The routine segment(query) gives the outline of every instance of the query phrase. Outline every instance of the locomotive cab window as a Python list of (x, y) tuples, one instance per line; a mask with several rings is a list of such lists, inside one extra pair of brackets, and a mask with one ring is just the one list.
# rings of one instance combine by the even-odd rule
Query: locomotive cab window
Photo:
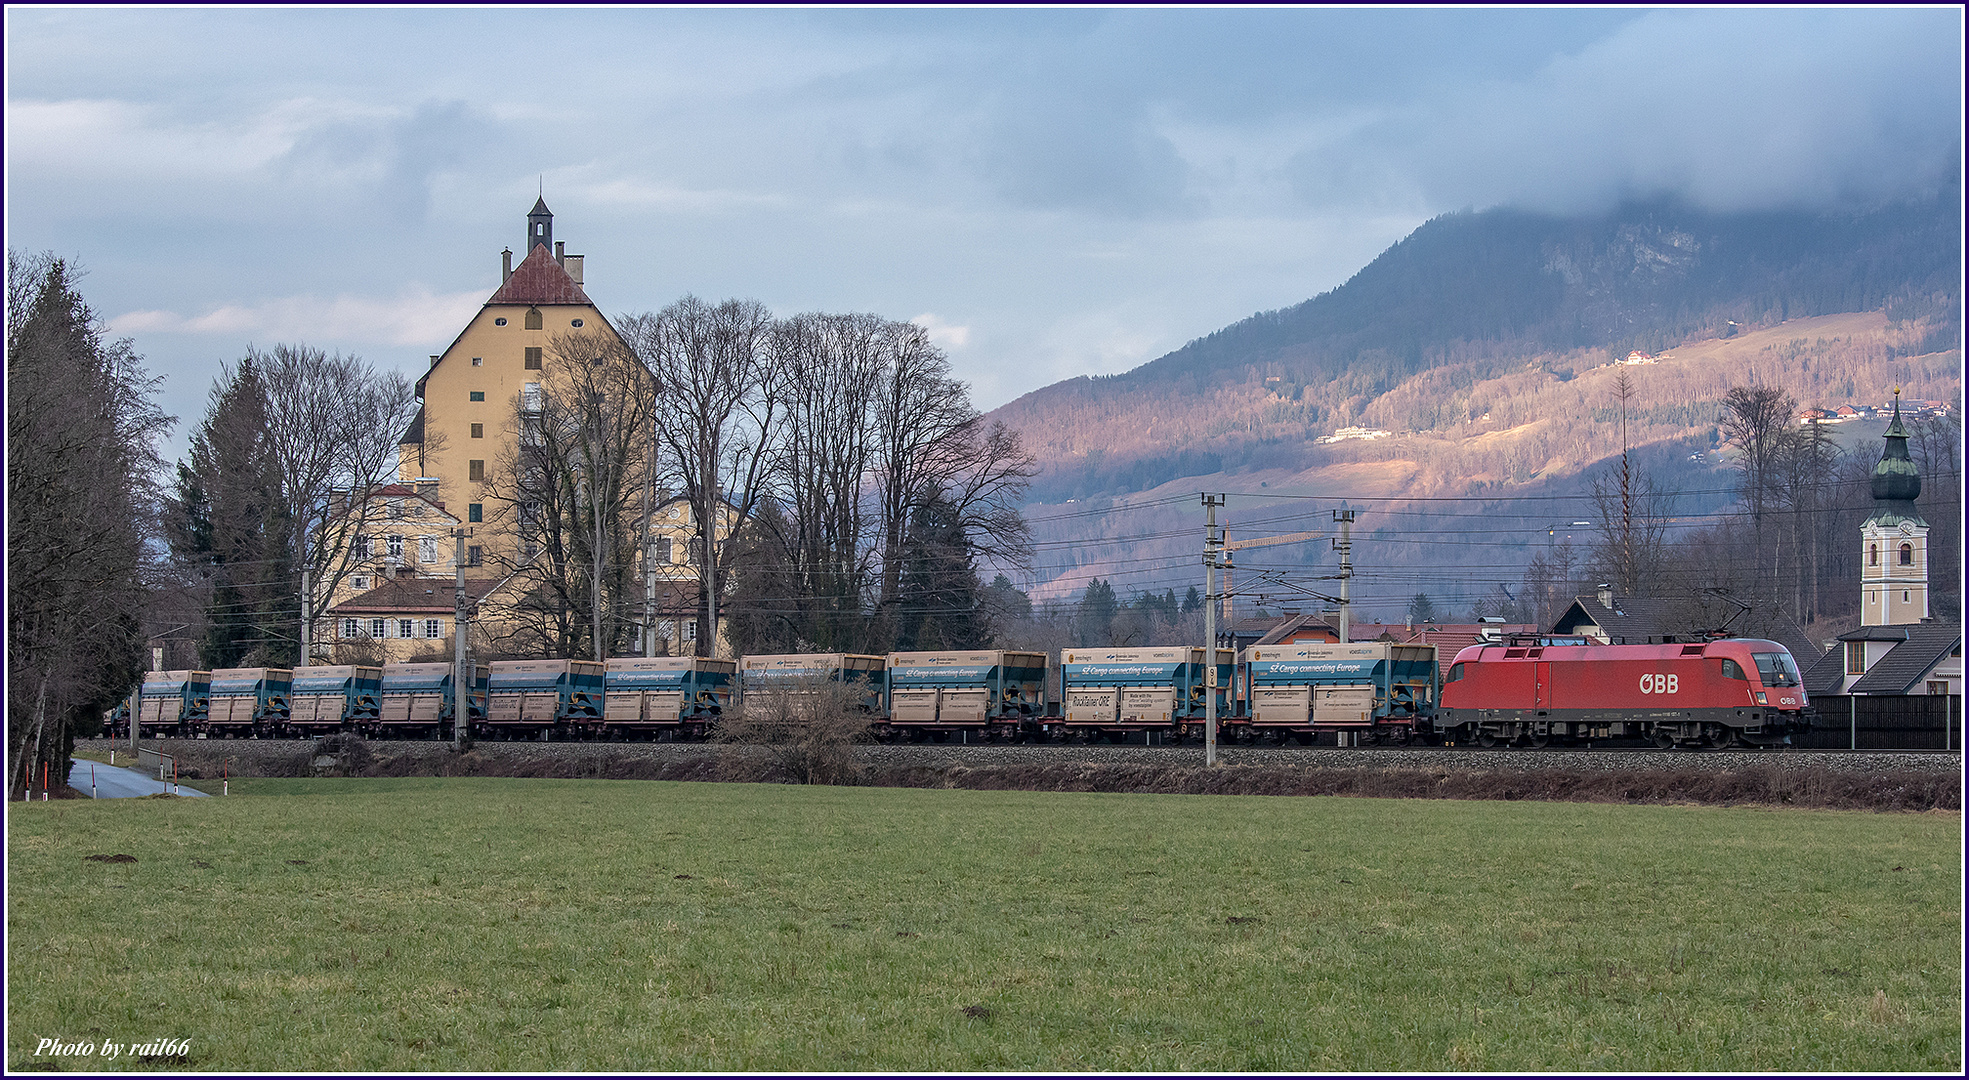
[(1799, 686), (1799, 674), (1792, 657), (1787, 653), (1779, 653), (1754, 653), (1753, 659), (1759, 671), (1760, 678), (1765, 686)]
[(1724, 657), (1721, 661), (1721, 672), (1724, 677), (1737, 680), (1747, 681), (1747, 676), (1743, 668), (1734, 660)]
[(1457, 663), (1452, 665), (1445, 679), (1445, 684), (1460, 681), (1464, 675), (1464, 663)]

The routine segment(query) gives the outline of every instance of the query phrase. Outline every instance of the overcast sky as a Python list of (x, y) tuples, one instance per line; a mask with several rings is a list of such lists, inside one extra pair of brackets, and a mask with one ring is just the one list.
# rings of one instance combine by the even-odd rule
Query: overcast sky
[(1287, 10), (58, 9), (7, 8), (6, 223), (10, 249), (57, 252), (85, 268), (84, 296), (168, 380), (163, 405), (183, 419), (165, 449), (179, 455), (219, 365), (254, 345), (304, 341), (419, 374), (498, 285), (499, 250), (522, 245), (525, 214), (541, 187), (567, 251), (586, 255), (587, 290), (607, 314), (657, 309), (684, 295), (757, 298), (777, 312), (868, 311), (929, 326), (985, 409), (1062, 378), (1126, 370), (1254, 312), (1292, 305), (1333, 287), (1431, 216), (1501, 204), (1568, 212), (1605, 208), (1622, 196), (1673, 193), (1713, 208), (1832, 205), (1960, 183), (1963, 21), (1959, 8), (1818, 10)]

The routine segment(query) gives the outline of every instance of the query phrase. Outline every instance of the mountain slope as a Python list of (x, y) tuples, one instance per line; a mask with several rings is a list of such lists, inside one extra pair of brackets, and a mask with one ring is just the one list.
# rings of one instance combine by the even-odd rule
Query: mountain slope
[[(1888, 332), (1875, 349), (1891, 356), (1930, 354), (1953, 345), (1959, 326), (1960, 206), (1954, 191), (1932, 199), (1846, 214), (1787, 212), (1714, 214), (1663, 202), (1630, 205), (1598, 218), (1566, 219), (1502, 209), (1437, 217), (1385, 252), (1342, 286), (1291, 308), (1255, 315), (1120, 376), (1074, 379), (1031, 393), (999, 409), (995, 416), (1022, 430), (1046, 469), (1033, 493), (1039, 501), (1125, 495), (1180, 478), (1290, 460), (1315, 465), (1313, 437), (1366, 421), (1407, 431), (1450, 433), (1481, 416), (1444, 407), (1458, 392), (1531, 365), (1562, 381), (1616, 357), (1832, 313), (1874, 311), (1887, 315)], [(1414, 392), (1417, 377), (1429, 377), (1430, 393)]]

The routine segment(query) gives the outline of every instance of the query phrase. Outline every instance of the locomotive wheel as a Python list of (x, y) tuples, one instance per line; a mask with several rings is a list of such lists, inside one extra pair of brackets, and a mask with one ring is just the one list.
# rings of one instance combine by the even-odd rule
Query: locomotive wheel
[(1664, 728), (1657, 728), (1653, 734), (1653, 742), (1659, 749), (1671, 749), (1675, 744), (1675, 738), (1671, 732)]
[(1526, 744), (1529, 749), (1542, 749), (1548, 746), (1550, 739), (1549, 734), (1541, 733), (1529, 734), (1526, 737)]
[(1495, 733), (1485, 728), (1478, 733), (1476, 741), (1479, 746), (1486, 749), (1495, 747), (1498, 741)]
[(1737, 742), (1735, 730), (1724, 724), (1715, 724), (1708, 733), (1708, 740), (1711, 746), (1719, 749), (1731, 747)]

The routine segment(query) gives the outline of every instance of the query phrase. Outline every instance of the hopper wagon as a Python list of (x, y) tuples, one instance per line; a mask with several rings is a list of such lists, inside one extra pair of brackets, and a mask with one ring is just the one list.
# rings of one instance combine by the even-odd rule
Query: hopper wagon
[(1061, 651), (1061, 711), (1043, 726), (1046, 735), (1059, 730), (1089, 738), (1120, 739), (1136, 731), (1181, 739), (1203, 736), (1207, 694), (1214, 695), (1220, 724), (1229, 714), (1236, 653), (1227, 649), (1215, 649), (1214, 670), (1206, 667), (1204, 647), (1173, 646), (1112, 649), (1071, 649)]
[(292, 677), (291, 669), (252, 667), (214, 670), (211, 674), (209, 706), (204, 725), (206, 733), (222, 737), (270, 737), (283, 730), (288, 722)]
[(494, 737), (551, 739), (590, 729), (599, 724), (604, 714), (605, 668), (601, 662), (577, 660), (521, 660), (493, 662), (490, 666), (489, 699), (484, 721), (476, 727), (479, 732)]
[(138, 705), (139, 736), (185, 736), (202, 725), (208, 712), (212, 672), (200, 670), (148, 671), (141, 688)]
[(383, 670), (379, 667), (354, 665), (299, 666), (293, 670), (287, 727), (289, 734), (302, 737), (345, 731), (363, 731), (373, 725), (379, 714)]
[[(454, 734), (452, 729), (456, 712), (456, 664), (444, 662), (390, 663), (381, 668), (380, 706), (376, 717), (366, 726), (366, 733), (376, 737), (413, 737), (450, 738)], [(485, 664), (468, 664), (470, 686), (467, 691), (468, 731), (484, 720), (489, 672)]]
[(785, 689), (798, 692), (802, 684), (811, 680), (821, 680), (863, 684), (859, 700), (862, 708), (872, 715), (882, 714), (886, 699), (885, 684), (886, 660), (884, 656), (838, 653), (786, 654), (744, 657), (738, 663), (741, 696), (765, 690)]
[(609, 736), (702, 737), (730, 705), (737, 669), (735, 661), (701, 657), (629, 657), (608, 659), (605, 666), (606, 707), (600, 728)]
[(1341, 745), (1371, 744), (1383, 741), (1406, 742), (1433, 710), (1439, 687), (1436, 646), (1379, 642), (1254, 645), (1244, 651), (1245, 706), (1233, 729), (1238, 737), (1264, 736), (1310, 744), (1322, 732), (1332, 732)]
[(919, 737), (933, 733), (942, 739), (957, 731), (966, 742), (974, 735), (986, 739), (1010, 739), (1026, 733), (1028, 726), (1045, 714), (1046, 654), (998, 650), (975, 651), (895, 652), (887, 656), (888, 722), (877, 730), (884, 736), (901, 733)]

